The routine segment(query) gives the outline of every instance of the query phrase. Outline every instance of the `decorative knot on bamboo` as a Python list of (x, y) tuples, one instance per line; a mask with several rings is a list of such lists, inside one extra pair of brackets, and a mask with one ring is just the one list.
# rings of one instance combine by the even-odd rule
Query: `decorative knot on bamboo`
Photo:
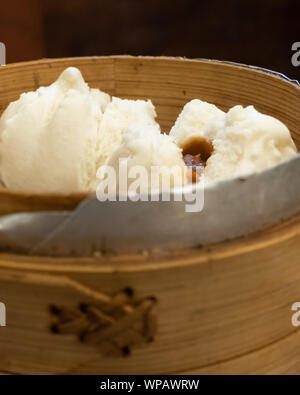
[(56, 322), (51, 325), (51, 332), (57, 334), (72, 334), (76, 335), (80, 342), (95, 346), (105, 355), (110, 356), (129, 356), (133, 348), (153, 341), (155, 336), (157, 327), (156, 322), (156, 317), (153, 312), (153, 308), (156, 303), (156, 297), (149, 297), (141, 299), (136, 298), (134, 292), (131, 288), (127, 288), (112, 297), (97, 292), (97, 301), (81, 303), (76, 309), (72, 309), (55, 305), (50, 305), (50, 313), (56, 317)]

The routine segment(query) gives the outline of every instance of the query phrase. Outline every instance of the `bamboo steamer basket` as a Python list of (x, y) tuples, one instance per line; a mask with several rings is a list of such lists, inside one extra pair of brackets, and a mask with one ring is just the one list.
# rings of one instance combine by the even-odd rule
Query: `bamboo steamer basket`
[[(291, 305), (300, 299), (300, 214), (285, 222), (243, 238), (203, 248), (145, 255), (97, 256), (82, 258), (64, 258), (34, 257), (5, 253), (0, 253), (0, 301), (6, 304), (8, 326), (0, 328), (0, 372), (21, 374), (39, 373), (54, 374), (174, 374), (178, 373), (195, 374), (283, 374), (300, 373), (300, 333), (291, 324)], [(137, 58), (126, 56), (122, 57), (100, 57), (48, 60), (10, 65), (0, 68), (0, 112), (23, 92), (52, 83), (67, 66), (79, 67), (90, 86), (99, 88), (116, 96), (130, 98), (151, 98), (157, 108), (159, 121), (163, 130), (169, 130), (185, 103), (194, 98), (201, 98), (226, 110), (236, 104), (254, 104), (258, 110), (280, 118), (289, 128), (299, 149), (300, 141), (300, 87), (278, 75), (253, 68), (214, 61), (165, 58)], [(0, 214), (30, 211), (73, 209), (84, 199), (85, 195), (57, 196), (26, 195), (3, 190), (0, 194)]]

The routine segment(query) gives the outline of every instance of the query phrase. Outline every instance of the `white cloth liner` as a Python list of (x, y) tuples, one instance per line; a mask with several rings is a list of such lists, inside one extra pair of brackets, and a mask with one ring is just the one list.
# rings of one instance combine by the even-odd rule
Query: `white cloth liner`
[(28, 254), (61, 256), (70, 255), (85, 256), (98, 252), (118, 254), (123, 253), (134, 253), (146, 250), (157, 249), (191, 248), (221, 242), (254, 232), (287, 219), (300, 212), (300, 154), (295, 157), (273, 168), (247, 177), (225, 180), (213, 186), (206, 188), (204, 208), (203, 212), (193, 213), (185, 212), (186, 202), (100, 202), (95, 198), (89, 198), (82, 202), (75, 211), (61, 212), (25, 213), (8, 215), (0, 217), (0, 248), (13, 250)]

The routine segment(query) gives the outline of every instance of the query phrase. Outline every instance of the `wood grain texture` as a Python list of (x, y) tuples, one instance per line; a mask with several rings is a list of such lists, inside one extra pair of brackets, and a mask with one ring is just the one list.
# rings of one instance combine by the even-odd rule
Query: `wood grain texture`
[[(68, 373), (185, 373), (226, 373), (299, 373), (299, 334), (291, 324), (291, 305), (300, 298), (299, 286), (300, 278), (299, 269), (300, 215), (285, 223), (248, 237), (199, 250), (178, 252), (176, 257), (136, 257), (68, 258), (58, 259), (5, 255), (0, 255), (0, 281), (1, 297), (7, 307), (7, 328), (1, 328), (0, 344), (2, 353), (0, 369), (18, 373), (47, 373), (51, 374)], [(140, 297), (153, 295), (158, 299), (157, 314), (159, 322), (159, 331), (154, 343), (135, 350), (130, 358), (104, 358), (96, 348), (78, 343), (73, 336), (54, 336), (49, 329), (51, 318), (47, 310), (50, 304), (63, 305), (72, 309), (82, 302), (89, 302), (93, 296), (86, 289), (94, 290), (112, 294), (128, 286), (132, 286)]]
[[(116, 258), (57, 259), (1, 255), (0, 283), (1, 297), (7, 306), (7, 328), (1, 328), (0, 342), (2, 353), (0, 368), (19, 373), (173, 373), (189, 372), (193, 373), (256, 373), (295, 372), (299, 361), (299, 342), (291, 323), (291, 305), (299, 299), (299, 251), (300, 235), (298, 218), (251, 237), (198, 251), (184, 252), (176, 258)], [(55, 336), (48, 331), (51, 320), (48, 310), (50, 303), (73, 308), (82, 302), (89, 302), (90, 296), (86, 288), (112, 294), (128, 286), (132, 286), (140, 297), (153, 295), (158, 299), (157, 312), (159, 327), (155, 342), (136, 350), (130, 358), (104, 358), (96, 348), (78, 343), (73, 336)]]
[[(300, 300), (300, 214), (290, 220), (245, 238), (199, 249), (140, 256), (109, 256), (82, 258), (63, 258), (31, 257), (9, 254), (0, 254), (0, 298), (7, 306), (7, 327), (0, 329), (0, 371), (16, 373), (46, 373), (51, 374), (68, 373), (123, 374), (146, 373), (219, 373), (223, 374), (246, 373), (299, 373), (300, 354), (299, 333), (291, 324), (292, 304)], [(225, 109), (235, 104), (253, 104), (259, 109), (279, 118), (287, 124), (299, 146), (300, 138), (299, 87), (279, 77), (243, 67), (207, 61), (191, 61), (179, 59), (115, 57), (105, 58), (46, 60), (0, 68), (0, 104), (2, 108), (22, 92), (53, 81), (64, 68), (70, 65), (79, 66), (89, 83), (122, 97), (151, 98), (157, 107), (159, 118), (164, 130), (168, 131), (184, 104), (189, 100), (197, 97), (214, 103)], [(139, 298), (155, 296), (158, 301), (156, 312), (159, 325), (155, 341), (138, 349), (128, 358), (105, 358), (97, 348), (78, 343), (73, 336), (54, 336), (49, 329), (51, 318), (47, 309), (51, 303), (73, 308), (82, 302), (89, 302), (93, 294), (93, 290), (111, 295), (128, 286), (134, 288)], [(50, 210), (65, 204), (72, 206), (74, 197), (64, 196), (59, 198), (48, 196)], [(22, 207), (16, 208), (15, 200), (0, 205), (2, 213), (31, 207), (29, 197)], [(36, 202), (44, 202), (45, 196), (35, 196)], [(6, 196), (18, 197), (12, 192), (5, 192)]]

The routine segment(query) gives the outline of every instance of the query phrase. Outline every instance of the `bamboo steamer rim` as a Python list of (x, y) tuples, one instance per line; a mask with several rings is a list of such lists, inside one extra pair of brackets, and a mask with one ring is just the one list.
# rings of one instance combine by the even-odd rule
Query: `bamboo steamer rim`
[(199, 248), (176, 251), (167, 251), (161, 256), (146, 256), (141, 254), (97, 257), (57, 257), (59, 258), (48, 257), (30, 256), (6, 253), (0, 253), (0, 268), (8, 269), (37, 270), (41, 272), (84, 273), (98, 273), (106, 274), (118, 272), (141, 272), (182, 267), (186, 268), (195, 265), (205, 265), (209, 261), (222, 261), (237, 256), (242, 256), (252, 252), (266, 249), (291, 240), (299, 236), (300, 232), (300, 213), (298, 215), (289, 220), (266, 229), (247, 236), (205, 247)]
[(217, 65), (227, 66), (229, 68), (243, 68), (251, 69), (251, 71), (261, 74), (261, 73), (284, 81), (293, 85), (297, 84), (300, 90), (300, 85), (298, 81), (291, 79), (282, 73), (261, 67), (235, 62), (223, 60), (200, 58), (193, 58), (195, 59), (177, 56), (144, 56), (122, 55), (112, 55), (110, 56), (93, 56), (73, 57), (51, 58), (43, 58), (38, 60), (19, 62), (11, 63), (4, 66), (6, 68), (15, 68), (39, 65), (50, 65), (54, 63), (76, 62), (89, 63), (98, 60), (111, 60), (116, 61), (125, 59), (148, 60), (152, 61), (163, 60), (174, 62), (182, 61), (192, 63), (211, 63)]
[[(0, 267), (47, 271), (68, 272), (82, 272), (109, 273), (115, 271), (117, 266), (120, 271), (126, 272), (152, 270), (174, 267), (188, 266), (203, 263), (212, 258), (216, 260), (237, 255), (245, 254), (251, 251), (260, 249), (286, 241), (298, 235), (300, 231), (300, 214), (290, 220), (249, 236), (207, 247), (201, 249), (167, 252), (163, 257), (136, 255), (130, 256), (78, 257), (61, 258), (41, 257), (30, 257), (12, 254), (0, 254)], [(300, 93), (300, 86), (283, 75), (268, 70), (236, 63), (205, 59), (188, 59), (180, 57), (137, 57), (126, 55), (118, 55), (116, 56), (101, 56), (48, 59), (10, 64), (3, 67), (3, 69), (17, 70), (41, 65), (51, 67), (53, 63), (67, 67), (64, 63), (89, 63), (99, 60), (108, 60), (114, 63), (124, 59), (136, 59), (154, 61), (159, 60), (171, 62), (208, 63), (229, 69), (251, 69), (252, 73), (280, 81), (288, 85)], [(56, 202), (60, 202), (61, 209), (74, 209), (82, 201), (89, 196), (93, 196), (94, 194), (83, 193), (65, 194), (45, 194), (16, 192), (4, 189), (0, 193), (0, 199), (29, 200), (41, 201), (48, 205), (55, 202), (53, 210), (57, 209)], [(2, 71), (0, 67), (0, 77)]]

